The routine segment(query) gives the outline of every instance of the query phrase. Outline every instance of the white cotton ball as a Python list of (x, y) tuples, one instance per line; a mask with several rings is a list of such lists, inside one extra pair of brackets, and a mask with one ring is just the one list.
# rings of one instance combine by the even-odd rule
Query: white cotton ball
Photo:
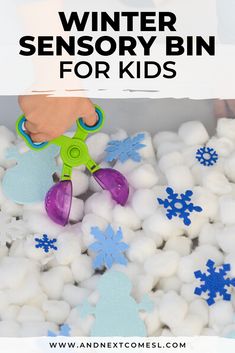
[(209, 219), (203, 215), (203, 211), (199, 213), (197, 213), (195, 212), (190, 215), (191, 224), (188, 226), (184, 225), (185, 234), (191, 238), (189, 239), (193, 239), (197, 238), (201, 230), (204, 225), (209, 223)]
[(116, 205), (113, 210), (113, 221), (121, 226), (125, 226), (133, 230), (137, 230), (140, 229), (141, 225), (140, 219), (139, 218), (132, 208), (130, 206), (126, 206), (124, 207), (120, 205)]
[(180, 257), (179, 257), (178, 253), (177, 253), (173, 251), (161, 251), (159, 250), (156, 254), (148, 258), (144, 264), (144, 268), (146, 272), (147, 273), (151, 274), (157, 277), (168, 277), (172, 276), (176, 273), (179, 262)]
[(161, 321), (160, 323), (158, 308), (154, 308), (154, 310), (149, 313), (144, 313), (144, 321), (146, 326), (147, 332), (148, 337), (154, 336), (155, 332), (161, 327)]
[(125, 176), (129, 175), (127, 174), (129, 173), (142, 164), (142, 162), (138, 162), (131, 160), (133, 159), (129, 159), (123, 163), (118, 160), (114, 166), (113, 168), (118, 171)]
[(235, 182), (235, 152), (233, 152), (232, 154), (225, 159), (224, 168), (225, 175), (226, 175), (228, 179), (232, 182)]
[(200, 313), (200, 316), (203, 322), (203, 326), (205, 326), (208, 324), (209, 316), (209, 312), (208, 305), (205, 301), (205, 300), (198, 298), (200, 299), (193, 300), (189, 305), (189, 312), (190, 314), (199, 315)]
[(33, 271), (37, 269), (36, 268), (34, 263), (27, 259), (11, 257), (5, 257), (7, 258), (3, 258), (0, 264), (0, 279), (1, 277), (0, 285), (0, 289), (13, 288), (19, 287), (22, 283), (30, 271), (35, 272)]
[(133, 188), (138, 189), (151, 188), (157, 183), (159, 179), (155, 168), (150, 164), (143, 164), (136, 168), (127, 175), (127, 179), (129, 183)]
[(110, 140), (109, 135), (101, 132), (98, 133), (94, 134), (89, 136), (86, 141), (87, 146), (90, 154), (92, 158), (93, 159), (98, 163), (103, 159), (105, 152), (104, 152), (107, 145)]
[(185, 256), (180, 258), (179, 263), (177, 274), (178, 276), (181, 280), (183, 282), (189, 283), (195, 280), (194, 271), (198, 270), (200, 266), (198, 265), (204, 265), (203, 261), (202, 256), (201, 256), (197, 258), (192, 254), (191, 255)]
[(212, 259), (215, 262), (217, 266), (222, 264), (223, 262), (224, 256), (220, 250), (215, 246), (207, 244), (205, 244), (197, 247), (193, 255), (193, 257), (203, 256), (205, 261), (205, 263), (208, 259)]
[(160, 279), (158, 284), (158, 288), (163, 290), (165, 292), (169, 292), (167, 291), (173, 290), (177, 292), (179, 291), (181, 286), (181, 282), (177, 276), (170, 276), (172, 277), (168, 277), (162, 278)]
[(22, 323), (20, 333), (21, 333), (21, 337), (44, 337), (48, 336), (48, 331), (56, 332), (58, 331), (58, 327), (55, 323), (42, 321), (43, 322), (29, 322), (31, 321)]
[(72, 309), (69, 316), (67, 320), (67, 323), (71, 326), (72, 326), (74, 331), (78, 330), (79, 333), (81, 337), (83, 337), (90, 336), (91, 330), (92, 326), (93, 327), (95, 319), (94, 315), (89, 315), (86, 317), (80, 317), (78, 308), (73, 308), (75, 309)]
[(36, 322), (44, 321), (44, 315), (42, 311), (38, 308), (33, 306), (27, 305), (25, 305), (20, 308), (20, 309), (17, 316), (17, 321), (22, 322), (26, 322), (30, 321), (33, 322), (38, 321)]
[[(123, 241), (128, 244), (137, 236), (139, 235), (144, 236), (145, 236), (144, 232), (140, 231), (134, 231), (125, 226), (122, 226), (121, 228), (123, 237)], [(117, 230), (119, 228), (119, 224), (114, 224), (115, 229)]]
[(170, 220), (166, 217), (167, 216), (160, 211), (162, 210), (157, 210), (153, 215), (146, 219), (144, 221), (142, 225), (144, 231), (145, 231), (146, 235), (152, 238), (157, 241), (158, 241), (159, 237), (161, 239), (167, 240), (171, 237), (184, 234), (183, 233), (183, 229), (179, 225), (178, 221), (175, 219)]
[(32, 211), (25, 209), (23, 212), (23, 220), (26, 222), (29, 229), (32, 233), (37, 234), (53, 234), (53, 236), (55, 236), (61, 232), (62, 228), (61, 226), (55, 223), (50, 219), (46, 213), (45, 209), (43, 212), (44, 213)]
[(92, 213), (103, 218), (109, 222), (111, 221), (112, 217), (112, 210), (115, 204), (109, 192), (107, 191), (102, 191), (102, 192), (91, 195), (87, 200), (85, 204), (85, 214)]
[(23, 305), (34, 299), (40, 292), (41, 294), (41, 289), (39, 285), (38, 280), (34, 274), (30, 274), (32, 275), (28, 275), (19, 287), (12, 289), (7, 290), (9, 301), (12, 304)]
[(132, 291), (133, 296), (139, 301), (141, 301), (144, 295), (148, 294), (156, 284), (156, 283), (154, 280), (153, 276), (149, 275), (138, 275), (136, 279)]
[(89, 177), (84, 173), (78, 170), (73, 170), (72, 177), (73, 192), (73, 196), (76, 197), (87, 192), (89, 184)]
[(198, 186), (193, 189), (193, 195), (192, 199), (193, 203), (200, 206), (203, 210), (203, 216), (207, 217), (212, 220), (215, 220), (218, 214), (218, 196), (214, 194), (206, 188)]
[(200, 315), (201, 314), (196, 315), (192, 314), (188, 314), (176, 327), (172, 327), (172, 333), (176, 336), (184, 337), (185, 336), (191, 336), (189, 337), (195, 336), (199, 336), (203, 328), (203, 321)]
[(141, 190), (136, 190), (133, 195), (130, 202), (133, 209), (137, 215), (141, 220), (143, 220), (154, 214), (157, 208), (156, 195), (154, 191), (153, 190), (145, 189), (139, 189)]
[(9, 320), (10, 321), (0, 321), (0, 337), (19, 337), (20, 335), (20, 326), (17, 322)]
[(173, 152), (163, 155), (160, 159), (158, 164), (161, 171), (164, 173), (170, 168), (177, 167), (175, 166), (183, 165), (184, 161), (182, 154), (179, 152), (177, 152), (173, 151)]
[(2, 245), (0, 248), (0, 259), (5, 257), (8, 256), (9, 249), (8, 248), (6, 245)]
[(69, 264), (76, 258), (81, 255), (81, 248), (79, 243), (78, 236), (74, 234), (69, 234), (63, 233), (58, 237), (57, 241), (57, 245), (58, 249), (55, 254), (56, 259), (60, 265), (67, 265)]
[(160, 321), (164, 324), (171, 328), (173, 327), (177, 327), (184, 319), (188, 311), (188, 306), (186, 301), (182, 298), (175, 292), (173, 291), (169, 291), (163, 296), (159, 306), (159, 313)]
[(125, 130), (118, 128), (113, 134), (112, 132), (110, 136), (111, 140), (123, 140), (127, 138), (128, 136), (127, 132)]
[[(182, 155), (184, 162), (187, 166), (191, 168), (195, 165), (199, 163), (198, 162), (196, 158), (196, 153), (198, 149), (202, 147), (201, 145), (194, 145), (192, 146), (188, 146), (182, 150)], [(199, 165), (201, 165), (200, 163)]]
[(41, 308), (42, 304), (47, 298), (46, 294), (41, 291), (40, 291), (29, 301), (30, 305), (37, 306), (35, 307)]
[(157, 155), (159, 159), (163, 157), (165, 155), (167, 155), (173, 152), (180, 152), (185, 148), (185, 144), (181, 141), (173, 142), (168, 141), (170, 142), (165, 142), (160, 144), (157, 150)]
[(224, 118), (220, 118), (219, 120), (218, 118), (217, 129), (217, 133), (219, 137), (226, 137), (233, 141), (235, 141), (235, 123), (234, 119)]
[(20, 306), (16, 305), (7, 305), (4, 310), (1, 311), (1, 320), (6, 321), (16, 321), (16, 319), (18, 315), (20, 308), (21, 310)]
[(51, 271), (54, 272), (54, 275), (57, 276), (61, 277), (63, 279), (64, 283), (73, 283), (74, 281), (73, 275), (71, 270), (70, 267), (66, 266), (56, 266), (52, 268)]
[(195, 300), (195, 296), (194, 292), (197, 285), (197, 282), (195, 281), (192, 283), (184, 283), (181, 287), (180, 293), (181, 297), (185, 299), (188, 302), (193, 302)]
[(205, 328), (201, 331), (201, 332), (200, 336), (217, 336), (217, 332), (216, 332), (212, 329), (207, 327)]
[(231, 249), (231, 253), (230, 253), (226, 255), (225, 254), (224, 263), (226, 264), (230, 264), (231, 268), (229, 274), (230, 277), (235, 278), (235, 249)]
[(0, 133), (1, 141), (15, 142), (16, 138), (15, 134), (9, 129), (6, 127), (2, 125), (0, 125)]
[(159, 145), (165, 142), (179, 142), (180, 140), (180, 139), (177, 133), (170, 131), (161, 131), (156, 134), (153, 139), (153, 143), (156, 149), (157, 149)]
[(48, 298), (53, 299), (58, 299), (61, 297), (63, 289), (64, 283), (64, 279), (60, 276), (58, 276), (58, 273), (53, 269), (50, 270), (42, 273), (41, 278), (41, 284), (43, 291), (47, 294)]
[(93, 243), (94, 241), (94, 237), (91, 233), (91, 228), (93, 227), (97, 227), (102, 231), (104, 231), (106, 228), (108, 224), (106, 220), (103, 218), (94, 214), (90, 213), (85, 215), (82, 221), (81, 229), (83, 233), (83, 242), (86, 247), (87, 247)]
[(223, 224), (228, 225), (230, 225), (235, 224), (235, 197), (234, 197), (230, 195), (226, 195), (219, 198), (219, 206), (220, 220)]
[(192, 245), (192, 241), (188, 238), (184, 236), (176, 236), (167, 240), (166, 244), (165, 245), (164, 250), (171, 250), (176, 251), (179, 255), (184, 256), (189, 255), (191, 250)]
[(138, 278), (139, 275), (143, 273), (143, 266), (140, 264), (134, 263), (130, 263), (130, 262), (125, 266), (124, 266), (120, 264), (115, 264), (112, 266), (112, 270), (123, 273), (129, 278), (131, 282), (136, 282)]
[(144, 138), (140, 143), (145, 145), (144, 147), (138, 150), (139, 153), (142, 158), (146, 160), (151, 160), (155, 158), (155, 153), (152, 141), (152, 137), (151, 136), (148, 132), (144, 132)]
[(194, 185), (194, 181), (193, 176), (190, 170), (187, 166), (179, 165), (175, 166), (167, 169), (165, 174), (167, 179), (168, 185), (170, 185), (174, 190), (179, 191), (185, 191), (192, 188)]
[(87, 289), (91, 291), (95, 291), (99, 282), (100, 278), (100, 275), (94, 274), (96, 275), (94, 275), (86, 280), (80, 282), (79, 285), (83, 288)]
[[(30, 235), (24, 240), (22, 244), (23, 244), (22, 255), (30, 259), (39, 261), (44, 264), (45, 264), (50, 261), (53, 255), (53, 250), (52, 250), (47, 253), (45, 253), (43, 249), (37, 249), (35, 245), (37, 244), (35, 240), (35, 238), (41, 238), (41, 235)], [(15, 256), (19, 254), (20, 248), (20, 244), (18, 249), (13, 247), (13, 252), (11, 252), (11, 255)]]
[(233, 250), (231, 249), (235, 249), (235, 226), (233, 225), (229, 226), (224, 227), (224, 229), (217, 233), (216, 237), (219, 246), (224, 252), (229, 253)]
[(82, 255), (80, 256), (72, 262), (71, 267), (71, 268), (74, 278), (76, 282), (80, 282), (85, 280), (91, 277), (94, 272), (94, 271), (92, 267), (92, 260), (89, 256), (85, 255)]
[(218, 154), (220, 156), (226, 157), (227, 156), (235, 149), (235, 143), (229, 139), (225, 137), (218, 138), (214, 136), (208, 141), (207, 146), (214, 149)]
[(154, 240), (148, 237), (139, 235), (141, 236), (136, 237), (131, 241), (129, 249), (127, 251), (127, 255), (130, 261), (143, 263), (144, 261), (155, 253), (155, 244)]
[(209, 136), (203, 124), (199, 121), (188, 121), (190, 122), (186, 122), (181, 125), (178, 131), (178, 133), (180, 137), (187, 145), (191, 145), (204, 144), (208, 141), (209, 137)]
[(234, 313), (232, 304), (229, 302), (221, 300), (214, 302), (216, 303), (209, 307), (209, 322), (210, 326), (214, 329), (220, 329), (224, 326), (233, 323), (234, 317)]
[(76, 223), (83, 219), (84, 211), (84, 201), (80, 199), (76, 198), (73, 197), (72, 200), (71, 208), (69, 216), (69, 220), (72, 222), (76, 222)]
[(21, 217), (23, 213), (23, 207), (20, 205), (15, 203), (10, 200), (6, 200), (2, 205), (1, 207), (1, 211), (8, 215), (12, 217)]
[(7, 293), (5, 291), (1, 290), (0, 293), (0, 313), (6, 309), (7, 306), (8, 308), (8, 300)]
[(90, 292), (88, 289), (82, 288), (79, 287), (72, 284), (66, 284), (64, 287), (62, 296), (63, 300), (67, 302), (71, 307), (74, 307), (80, 304), (89, 296)]
[(216, 239), (218, 232), (219, 232), (223, 229), (223, 225), (219, 223), (213, 223), (215, 224), (208, 223), (210, 224), (205, 224), (202, 228), (199, 234), (199, 243), (200, 245), (204, 244), (217, 245), (217, 237)]
[(235, 330), (235, 323), (233, 324), (231, 324), (224, 327), (224, 329), (222, 329), (221, 336), (226, 338), (230, 337), (231, 333), (233, 337)]
[[(208, 169), (204, 166), (199, 163), (195, 163), (191, 168), (191, 172), (193, 176), (195, 183), (195, 185), (201, 185), (202, 183), (203, 177), (208, 173)], [(214, 170), (212, 166), (212, 169), (209, 170)]]
[(226, 194), (232, 191), (232, 188), (228, 180), (221, 172), (217, 171), (209, 171), (204, 175), (202, 180), (203, 186), (209, 190), (213, 193), (220, 195)]
[(70, 307), (68, 303), (64, 301), (48, 300), (43, 303), (42, 308), (46, 318), (46, 320), (54, 322), (59, 325), (63, 324), (66, 320), (70, 312)]

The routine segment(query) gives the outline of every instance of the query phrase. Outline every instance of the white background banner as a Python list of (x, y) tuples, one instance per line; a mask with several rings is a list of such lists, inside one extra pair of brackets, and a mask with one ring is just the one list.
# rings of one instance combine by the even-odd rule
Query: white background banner
[(19, 339), (15, 338), (0, 338), (0, 352), (9, 353), (50, 353), (54, 352), (69, 353), (73, 352), (88, 353), (115, 353), (125, 352), (152, 353), (176, 353), (180, 352), (189, 353), (234, 353), (235, 349), (235, 339), (226, 339), (215, 337), (178, 338), (164, 337), (146, 338), (144, 339), (138, 338), (86, 338), (78, 337), (80, 338), (55, 337), (57, 338), (23, 338)]
[[(53, 95), (86, 95), (96, 98), (174, 97), (179, 98), (189, 97), (198, 99), (209, 98), (235, 98), (235, 25), (235, 4), (234, 0), (127, 0), (79, 0), (11, 0), (0, 5), (0, 95), (7, 95), (37, 92), (46, 92)], [(181, 47), (184, 52), (180, 55), (173, 55), (166, 51), (167, 37), (182, 37)], [(84, 24), (83, 28), (76, 27), (76, 21), (71, 24), (71, 31), (66, 31), (62, 23), (58, 12), (63, 12), (68, 23), (72, 11), (76, 13), (80, 22)], [(101, 12), (107, 12), (110, 18), (114, 18), (114, 13), (117, 12), (116, 25), (120, 24), (118, 31), (109, 24), (104, 29), (101, 19)], [(211, 37), (215, 40), (215, 54), (211, 54), (200, 45), (202, 38), (205, 44), (209, 45)], [(169, 25), (163, 25), (161, 14), (172, 13), (177, 18)], [(143, 41), (148, 42), (153, 37), (155, 37), (149, 51), (143, 47)], [(126, 13), (134, 12), (133, 23), (128, 22)], [(62, 49), (58, 43), (57, 37), (63, 38), (64, 45)], [(100, 54), (110, 51), (113, 43), (115, 49), (111, 55)], [(84, 55), (88, 48), (88, 44), (92, 54)], [(170, 21), (172, 16), (166, 15), (165, 22)], [(125, 45), (130, 48), (123, 51), (123, 36)], [(20, 44), (20, 38), (29, 38)], [(122, 75), (120, 65), (126, 69)], [(140, 18), (144, 12), (146, 20)], [(84, 18), (85, 12), (89, 12), (88, 17)]]

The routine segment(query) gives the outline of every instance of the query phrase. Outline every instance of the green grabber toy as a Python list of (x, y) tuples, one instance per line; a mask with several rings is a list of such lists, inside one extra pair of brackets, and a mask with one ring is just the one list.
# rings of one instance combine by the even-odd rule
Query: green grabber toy
[(96, 111), (98, 119), (96, 124), (93, 126), (86, 125), (81, 118), (77, 119), (77, 128), (73, 138), (63, 135), (49, 142), (35, 143), (32, 140), (25, 130), (24, 126), (26, 119), (24, 115), (19, 118), (16, 124), (17, 133), (22, 137), (29, 148), (36, 151), (39, 151), (47, 147), (51, 144), (54, 144), (60, 147), (60, 155), (63, 162), (62, 172), (60, 181), (51, 188), (48, 192), (45, 199), (45, 206), (48, 216), (55, 222), (64, 226), (68, 223), (71, 207), (73, 193), (71, 180), (73, 168), (84, 164), (102, 188), (108, 190), (111, 194), (113, 199), (118, 203), (122, 205), (126, 204), (129, 194), (129, 187), (127, 181), (123, 175), (116, 170), (109, 168), (102, 169), (90, 156), (85, 140), (90, 133), (96, 133), (103, 127), (105, 119), (104, 113), (100, 107), (96, 106)]

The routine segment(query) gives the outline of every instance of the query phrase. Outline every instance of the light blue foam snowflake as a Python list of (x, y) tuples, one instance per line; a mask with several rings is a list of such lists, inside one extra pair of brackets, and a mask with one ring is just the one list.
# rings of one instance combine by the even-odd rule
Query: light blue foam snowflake
[(44, 252), (48, 253), (50, 249), (57, 250), (58, 248), (54, 245), (57, 241), (57, 239), (49, 239), (47, 235), (45, 233), (42, 238), (35, 238), (35, 241), (38, 243), (34, 246), (37, 248), (41, 248), (45, 251)]
[(199, 296), (203, 293), (208, 292), (208, 297), (207, 302), (209, 306), (215, 303), (215, 299), (217, 295), (222, 296), (225, 301), (231, 301), (231, 294), (228, 293), (226, 287), (235, 287), (235, 278), (231, 279), (227, 277), (227, 273), (231, 270), (230, 264), (225, 264), (220, 267), (216, 270), (215, 264), (212, 260), (208, 260), (207, 265), (206, 263), (207, 269), (207, 273), (203, 273), (199, 271), (194, 272), (195, 278), (199, 279), (201, 282), (205, 282), (199, 287), (196, 287), (194, 293)]
[(127, 260), (123, 253), (130, 247), (126, 243), (122, 242), (123, 236), (121, 228), (120, 227), (116, 233), (111, 226), (112, 225), (108, 225), (105, 231), (101, 231), (98, 227), (91, 227), (91, 234), (96, 238), (96, 242), (89, 246), (89, 249), (97, 253), (97, 255), (93, 262), (93, 268), (96, 269), (101, 268), (105, 265), (107, 268), (111, 268), (114, 263), (122, 264), (123, 265), (127, 265)]
[(159, 198), (157, 199), (160, 205), (164, 205), (163, 206), (167, 211), (166, 215), (170, 220), (174, 217), (178, 217), (183, 219), (184, 224), (188, 226), (192, 223), (189, 217), (190, 215), (193, 211), (200, 212), (203, 210), (200, 206), (196, 206), (191, 202), (191, 198), (193, 194), (192, 190), (187, 190), (183, 195), (183, 193), (179, 195), (178, 193), (175, 193), (173, 189), (169, 187), (167, 187), (166, 192), (168, 193), (168, 197), (167, 198), (163, 200)]
[(52, 331), (49, 330), (48, 332), (48, 336), (51, 337), (55, 337), (60, 336), (69, 337), (70, 335), (70, 333), (71, 329), (69, 325), (65, 324), (61, 326), (60, 329), (59, 333), (57, 334)]
[(145, 138), (144, 132), (136, 136), (132, 137), (129, 137), (123, 140), (114, 140), (109, 142), (108, 145), (105, 150), (107, 153), (105, 160), (108, 162), (111, 162), (115, 160), (119, 160), (122, 164), (123, 163), (129, 159), (130, 159), (136, 162), (140, 162), (141, 161), (141, 157), (138, 151), (139, 150), (146, 146), (140, 142)]
[(201, 164), (205, 166), (212, 166), (216, 163), (218, 159), (218, 155), (216, 151), (212, 148), (208, 147), (201, 147), (203, 148), (199, 148), (196, 153), (196, 158), (200, 163)]

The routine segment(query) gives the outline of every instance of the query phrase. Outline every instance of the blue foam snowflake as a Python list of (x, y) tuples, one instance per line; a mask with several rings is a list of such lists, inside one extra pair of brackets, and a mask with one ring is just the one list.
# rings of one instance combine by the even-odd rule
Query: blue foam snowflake
[(91, 234), (96, 238), (96, 242), (89, 246), (89, 249), (97, 253), (95, 260), (93, 262), (93, 266), (95, 269), (100, 268), (104, 265), (108, 268), (111, 268), (114, 263), (125, 265), (127, 264), (127, 260), (123, 253), (130, 247), (126, 243), (122, 242), (123, 236), (121, 228), (120, 227), (116, 233), (111, 226), (112, 225), (108, 225), (105, 231), (101, 231), (98, 227), (91, 227)]
[(201, 164), (205, 166), (212, 166), (216, 163), (218, 159), (218, 155), (216, 151), (212, 148), (208, 147), (201, 147), (203, 148), (199, 148), (196, 153), (196, 158), (200, 163)]
[(163, 205), (166, 210), (167, 208), (167, 212), (166, 215), (170, 220), (174, 217), (178, 217), (183, 219), (184, 224), (188, 226), (192, 223), (189, 217), (190, 215), (193, 211), (200, 212), (203, 210), (200, 206), (196, 206), (191, 202), (191, 198), (193, 194), (192, 190), (188, 190), (183, 194), (181, 194), (175, 193), (173, 189), (169, 187), (167, 187), (166, 192), (168, 193), (168, 197), (167, 198), (163, 200), (159, 198), (157, 199), (160, 205)]
[(196, 287), (194, 293), (199, 296), (203, 293), (208, 292), (208, 297), (207, 302), (209, 306), (215, 303), (215, 299), (217, 294), (223, 297), (223, 300), (227, 301), (231, 301), (231, 295), (227, 291), (227, 287), (235, 286), (235, 278), (231, 279), (227, 277), (227, 273), (229, 272), (231, 268), (230, 264), (225, 264), (220, 267), (216, 270), (215, 264), (212, 260), (208, 260), (207, 265), (206, 263), (207, 269), (207, 273), (203, 273), (199, 271), (194, 272), (195, 277), (204, 283), (200, 287)]
[(51, 337), (63, 336), (66, 337), (70, 336), (71, 327), (70, 329), (69, 325), (65, 324), (61, 326), (60, 329), (59, 333), (57, 334), (52, 331), (49, 330), (48, 332), (48, 336)]
[(136, 136), (132, 137), (129, 137), (123, 140), (114, 140), (109, 142), (107, 148), (106, 146), (105, 152), (107, 152), (107, 155), (105, 159), (107, 162), (111, 162), (115, 160), (119, 160), (122, 164), (123, 163), (129, 159), (130, 159), (136, 162), (140, 162), (141, 161), (141, 157), (138, 151), (139, 150), (144, 147), (146, 146), (140, 142), (145, 138), (145, 135), (142, 133)]
[(44, 252), (48, 253), (50, 249), (57, 250), (57, 247), (54, 245), (57, 241), (57, 239), (49, 239), (47, 235), (45, 233), (42, 238), (35, 238), (35, 240), (38, 244), (35, 245), (36, 248), (41, 248), (45, 251)]

